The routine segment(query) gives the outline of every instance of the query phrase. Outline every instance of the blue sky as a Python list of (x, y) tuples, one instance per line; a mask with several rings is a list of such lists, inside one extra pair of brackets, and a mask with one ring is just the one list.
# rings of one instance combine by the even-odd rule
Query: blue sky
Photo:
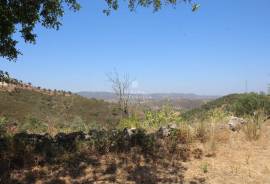
[(137, 81), (136, 90), (147, 92), (172, 92), (193, 93), (209, 95), (221, 95), (238, 92), (243, 92), (245, 88), (245, 83), (247, 79), (249, 91), (266, 91), (266, 86), (270, 79), (270, 0), (255, 1), (249, 0), (197, 0), (201, 5), (201, 9), (195, 13), (191, 13), (191, 7), (184, 4), (179, 5), (176, 9), (169, 7), (163, 8), (159, 13), (153, 13), (151, 9), (139, 9), (134, 13), (129, 12), (125, 4), (120, 4), (120, 9), (107, 17), (101, 11), (106, 7), (103, 1), (97, 0), (86, 1), (81, 0), (82, 9), (78, 13), (67, 12), (63, 19), (63, 25), (59, 31), (44, 29), (37, 25), (36, 32), (38, 36), (36, 45), (25, 44), (21, 41), (18, 46), (23, 53), (15, 64), (0, 57), (0, 69), (8, 71), (15, 77), (42, 87), (61, 89), (75, 91), (110, 91), (110, 85), (107, 79), (106, 74), (116, 69), (121, 73), (127, 73)]

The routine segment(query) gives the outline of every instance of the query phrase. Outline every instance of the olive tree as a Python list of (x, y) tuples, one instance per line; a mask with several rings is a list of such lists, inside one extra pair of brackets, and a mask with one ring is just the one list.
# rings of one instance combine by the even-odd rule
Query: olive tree
[(4, 82), (8, 83), (12, 80), (11, 79), (8, 72), (3, 72), (5, 71), (0, 70), (0, 82)]

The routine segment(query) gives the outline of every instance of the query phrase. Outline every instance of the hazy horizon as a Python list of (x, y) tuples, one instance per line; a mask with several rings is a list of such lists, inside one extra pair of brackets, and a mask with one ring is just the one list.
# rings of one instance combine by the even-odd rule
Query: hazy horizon
[(154, 14), (151, 9), (139, 9), (134, 13), (130, 13), (122, 3), (120, 9), (109, 16), (103, 15), (104, 2), (97, 1), (81, 2), (82, 8), (78, 13), (67, 11), (63, 19), (63, 25), (59, 31), (49, 31), (39, 26), (34, 30), (38, 36), (36, 45), (26, 45), (20, 37), (18, 47), (24, 54), (18, 58), (16, 63), (0, 58), (0, 70), (8, 71), (12, 76), (21, 80), (32, 83), (37, 86), (54, 89), (61, 89), (74, 92), (85, 91), (111, 91), (106, 74), (116, 69), (122, 74), (127, 73), (135, 80), (133, 90), (148, 93), (191, 93), (201, 95), (222, 95), (245, 92), (247, 80), (248, 92), (258, 92), (267, 90), (267, 83), (270, 83), (270, 28), (269, 21), (270, 13), (268, 9), (270, 2), (263, 0), (258, 3), (243, 0), (213, 1), (199, 0), (201, 7), (196, 13), (191, 12), (190, 7), (181, 4), (175, 9), (167, 7)]

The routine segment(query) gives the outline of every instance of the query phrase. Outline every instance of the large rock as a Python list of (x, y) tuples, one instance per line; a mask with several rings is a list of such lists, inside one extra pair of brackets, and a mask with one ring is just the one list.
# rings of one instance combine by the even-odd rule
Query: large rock
[(175, 123), (171, 123), (166, 126), (161, 127), (158, 131), (157, 134), (159, 137), (168, 137), (171, 133), (173, 130), (177, 129), (177, 125)]
[(137, 129), (136, 128), (125, 128), (124, 131), (125, 136), (130, 137), (132, 137), (135, 133), (136, 135)]
[(248, 122), (246, 121), (245, 120), (241, 118), (235, 117), (232, 116), (229, 121), (228, 124), (230, 130), (235, 131), (240, 131), (243, 126)]
[(177, 129), (178, 127), (176, 123), (170, 123), (170, 125), (169, 123), (167, 127), (171, 129)]
[(161, 127), (158, 131), (157, 133), (159, 137), (168, 137), (170, 135), (171, 129), (165, 126), (163, 127)]

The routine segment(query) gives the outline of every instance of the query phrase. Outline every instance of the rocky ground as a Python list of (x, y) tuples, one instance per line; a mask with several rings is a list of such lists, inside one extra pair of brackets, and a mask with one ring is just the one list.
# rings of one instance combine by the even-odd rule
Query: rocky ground
[[(77, 183), (103, 183), (148, 184), (162, 183), (213, 184), (236, 184), (240, 183), (253, 184), (265, 184), (270, 183), (270, 122), (267, 122), (262, 129), (262, 134), (258, 141), (248, 141), (242, 131), (238, 132), (234, 132), (228, 129), (221, 129), (216, 133), (215, 140), (203, 143), (196, 141), (190, 144), (179, 142), (175, 145), (168, 145), (173, 141), (162, 139), (156, 144), (160, 147), (150, 150), (157, 153), (150, 154), (147, 150), (149, 147), (143, 143), (137, 143), (130, 147), (130, 150), (96, 152), (82, 143), (76, 146), (80, 147), (77, 151), (61, 152), (61, 155), (51, 156), (46, 159), (40, 154), (33, 154), (32, 152), (22, 151), (18, 147), (16, 154), (12, 156), (5, 154), (1, 154), (0, 173), (0, 183), (6, 184), (11, 183), (52, 183), (68, 184)], [(151, 140), (145, 138), (142, 140)], [(46, 153), (47, 155), (54, 153)]]

